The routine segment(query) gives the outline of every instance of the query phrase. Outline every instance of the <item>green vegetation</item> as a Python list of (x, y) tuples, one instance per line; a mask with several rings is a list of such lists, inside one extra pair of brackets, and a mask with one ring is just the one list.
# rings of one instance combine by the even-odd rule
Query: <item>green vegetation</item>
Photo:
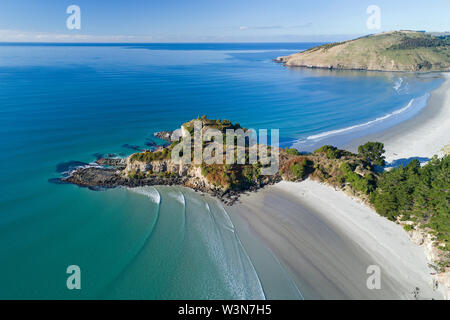
[(314, 151), (315, 154), (320, 153), (325, 153), (328, 159), (338, 159), (345, 155), (347, 155), (352, 154), (344, 150), (341, 150), (333, 146), (329, 145), (325, 145)]
[(405, 167), (399, 167), (383, 173), (378, 182), (378, 187), (376, 191), (372, 193), (370, 199), (376, 210), (379, 214), (385, 216), (391, 220), (395, 220), (400, 217), (404, 220), (411, 220), (423, 226), (431, 229), (437, 240), (442, 242), (445, 250), (450, 251), (450, 182), (449, 178), (450, 172), (450, 156), (446, 155), (443, 159), (439, 159), (435, 157), (422, 167), (417, 160), (413, 160)]
[(311, 173), (312, 169), (312, 163), (311, 161), (306, 159), (307, 158), (303, 158), (300, 162), (296, 162), (290, 166), (290, 170), (292, 174), (293, 174), (295, 178), (300, 180), (304, 178), (307, 174)]
[(450, 36), (446, 36), (434, 37), (430, 35), (426, 35), (423, 37), (406, 37), (400, 40), (399, 43), (394, 44), (386, 49), (391, 50), (402, 50), (419, 48), (444, 47), (450, 45)]
[(297, 149), (285, 147), (287, 148), (285, 150), (288, 155), (291, 155), (296, 156), (300, 155), (299, 151)]
[[(290, 168), (291, 171), (297, 179), (302, 179), (304, 176), (305, 175), (306, 167), (304, 163), (294, 163)], [(305, 159), (304, 161), (306, 161)]]
[(359, 156), (360, 156), (371, 165), (374, 166), (376, 165), (383, 166), (385, 165), (385, 158), (383, 155), (384, 151), (385, 152), (384, 148), (384, 144), (379, 142), (367, 142), (367, 143), (358, 147), (358, 152)]
[[(249, 164), (249, 139), (245, 138), (244, 152), (238, 152), (238, 139), (235, 135), (234, 157), (239, 164), (229, 165), (225, 164), (225, 156), (223, 160), (224, 164), (209, 164), (203, 163), (195, 166), (200, 166), (201, 174), (205, 177), (207, 181), (216, 186), (225, 189), (245, 190), (254, 185), (259, 185), (261, 179), (261, 169), (263, 166), (259, 157), (256, 164)], [(193, 120), (189, 121), (181, 125), (193, 136), (195, 120), (201, 121), (203, 129), (216, 129), (220, 131), (225, 135), (227, 129), (241, 129), (244, 133), (248, 130), (241, 127), (239, 123), (233, 123), (229, 120), (225, 119), (208, 119), (205, 115)], [(169, 147), (153, 152), (148, 151), (138, 153), (131, 155), (130, 160), (148, 163), (155, 161), (170, 160), (173, 150), (180, 142), (177, 141), (172, 143)], [(145, 177), (145, 174), (138, 173), (131, 171), (127, 174), (131, 178), (140, 179)], [(212, 143), (222, 143), (225, 141), (216, 141), (213, 136), (210, 141), (202, 141), (202, 148), (205, 148)], [(194, 143), (191, 143), (191, 161), (194, 157)], [(299, 155), (298, 151), (294, 149), (290, 149), (289, 153)], [(166, 178), (171, 177), (161, 172), (158, 176)], [(268, 145), (268, 157), (272, 154)], [(273, 177), (265, 177), (266, 182)], [(180, 150), (180, 157), (183, 156)]]
[(153, 152), (149, 151), (138, 153), (136, 153), (131, 156), (131, 160), (134, 161), (149, 162), (157, 160), (162, 160), (169, 159), (170, 157), (170, 153), (168, 148), (164, 148), (163, 150)]
[(256, 165), (249, 166), (245, 166), (242, 171), (243, 178), (244, 176), (247, 181), (247, 183), (252, 184), (253, 184), (253, 182), (259, 179), (261, 171), (260, 166), (255, 164)]
[(374, 175), (370, 173), (366, 174), (367, 175), (362, 176), (355, 172), (351, 165), (347, 162), (343, 162), (340, 167), (341, 170), (344, 175), (344, 181), (349, 182), (351, 186), (354, 190), (362, 192), (365, 194), (369, 194), (375, 190), (376, 186), (376, 179)]
[(177, 174), (173, 172), (169, 172), (165, 171), (167, 172), (162, 172), (158, 173), (158, 176), (161, 178), (176, 178), (177, 176)]
[(208, 119), (205, 114), (201, 117), (198, 117), (197, 119), (189, 121), (183, 124), (183, 126), (192, 136), (194, 132), (194, 121), (197, 120), (201, 121), (203, 126), (207, 126), (209, 128), (213, 129), (217, 129), (223, 133), (225, 133), (227, 128), (228, 129), (235, 129), (233, 130), (241, 129), (241, 126), (237, 123), (233, 124), (230, 120), (224, 119)]
[(139, 172), (138, 173), (135, 169), (128, 171), (128, 177), (132, 179), (144, 179), (146, 177), (145, 173)]
[(322, 50), (326, 52), (328, 50), (336, 46), (338, 46), (347, 42), (348, 41), (345, 41), (341, 42), (329, 43), (315, 47), (305, 50), (305, 52), (313, 52), (318, 50)]

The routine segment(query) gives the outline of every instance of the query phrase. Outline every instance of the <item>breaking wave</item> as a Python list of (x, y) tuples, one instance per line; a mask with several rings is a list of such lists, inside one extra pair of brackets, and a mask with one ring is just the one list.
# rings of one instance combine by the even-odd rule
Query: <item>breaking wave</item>
[(249, 256), (240, 242), (231, 219), (218, 201), (207, 196), (200, 195), (187, 188), (162, 186), (131, 188), (130, 191), (144, 195), (158, 205), (158, 218), (154, 220), (153, 229), (143, 241), (141, 248), (115, 281), (109, 297), (121, 296), (125, 291), (129, 297), (152, 299), (262, 299), (266, 298), (261, 282)]
[(375, 127), (387, 125), (394, 124), (403, 120), (416, 113), (426, 106), (430, 94), (426, 92), (426, 94), (420, 97), (411, 99), (407, 105), (390, 113), (364, 123), (359, 124), (339, 129), (332, 130), (309, 136), (305, 139), (298, 140), (293, 146), (301, 146), (306, 143), (314, 141), (318, 141), (334, 136), (353, 133), (359, 132), (363, 132), (370, 129)]

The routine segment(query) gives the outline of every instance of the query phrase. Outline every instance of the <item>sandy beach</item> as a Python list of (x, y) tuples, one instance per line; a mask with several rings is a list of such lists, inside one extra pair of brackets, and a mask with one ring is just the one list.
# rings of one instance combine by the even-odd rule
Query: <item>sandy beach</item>
[[(419, 299), (442, 299), (441, 293), (432, 290), (431, 270), (428, 266), (423, 249), (414, 244), (400, 226), (380, 216), (376, 212), (340, 191), (326, 185), (309, 180), (300, 183), (282, 182), (254, 193), (243, 196), (240, 202), (227, 209), (236, 225), (239, 233), (251, 231), (255, 237), (254, 241), (262, 241), (292, 274), (302, 294), (305, 299), (413, 299), (413, 291), (416, 287), (420, 288)], [(381, 271), (381, 289), (368, 290), (366, 283), (368, 277), (367, 268), (371, 265), (378, 265)], [(255, 254), (250, 250), (249, 255)], [(244, 242), (245, 248), (249, 245)]]
[(349, 145), (343, 148), (356, 153), (358, 146), (368, 141), (379, 141), (384, 143), (386, 152), (386, 161), (389, 163), (393, 162), (400, 163), (407, 159), (414, 157), (425, 158), (430, 158), (434, 155), (443, 156), (443, 147), (450, 144), (450, 73), (442, 73), (445, 81), (441, 86), (432, 92), (426, 107), (415, 117), (385, 131), (354, 140)]

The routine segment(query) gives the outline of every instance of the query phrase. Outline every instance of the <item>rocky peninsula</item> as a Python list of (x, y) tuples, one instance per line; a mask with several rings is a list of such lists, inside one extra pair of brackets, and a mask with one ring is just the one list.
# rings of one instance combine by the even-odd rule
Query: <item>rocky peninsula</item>
[[(368, 142), (358, 147), (358, 154), (327, 145), (323, 146), (312, 153), (302, 154), (296, 149), (285, 148), (269, 149), (272, 155), (277, 153), (278, 169), (274, 174), (266, 175), (262, 173), (266, 163), (259, 156), (256, 163), (249, 163), (248, 158), (251, 148), (255, 147), (246, 142), (245, 147), (245, 160), (244, 164), (190, 163), (181, 163), (174, 160), (171, 153), (178, 152), (179, 141), (173, 141), (169, 146), (134, 153), (125, 158), (99, 158), (96, 166), (81, 166), (60, 179), (65, 183), (70, 183), (94, 189), (164, 185), (183, 186), (212, 195), (227, 205), (233, 205), (243, 193), (256, 190), (282, 181), (286, 187), (288, 183), (307, 180), (321, 182), (357, 199), (370, 211), (374, 211), (396, 223), (408, 232), (429, 238), (434, 251), (432, 261), (435, 268), (442, 278), (449, 266), (449, 238), (448, 203), (444, 192), (448, 186), (446, 176), (450, 159), (449, 154), (440, 159), (435, 157), (422, 169), (417, 160), (404, 167), (396, 168), (384, 173), (377, 169), (385, 165), (384, 144), (377, 142)], [(185, 134), (193, 131), (193, 122), (198, 121), (203, 125), (202, 134), (208, 129), (214, 129), (223, 134), (227, 129), (240, 129), (244, 132), (248, 130), (228, 120), (208, 119), (205, 116), (182, 124), (181, 131)], [(218, 141), (203, 139), (202, 150), (209, 148)], [(173, 130), (156, 135), (167, 139), (172, 135)], [(238, 145), (234, 144), (233, 154), (238, 154)]]
[[(362, 198), (370, 188), (371, 183), (376, 179), (377, 174), (373, 169), (368, 161), (359, 155), (330, 146), (326, 146), (311, 154), (300, 154), (297, 150), (287, 148), (278, 150), (278, 170), (275, 174), (267, 175), (261, 174), (261, 169), (265, 166), (259, 157), (257, 163), (248, 164), (249, 148), (247, 143), (245, 156), (247, 161), (245, 164), (207, 164), (203, 162), (199, 164), (191, 164), (180, 163), (172, 159), (171, 154), (178, 142), (172, 142), (168, 147), (160, 147), (153, 151), (148, 150), (132, 154), (125, 158), (100, 158), (95, 162), (100, 166), (82, 166), (74, 170), (61, 181), (91, 188), (112, 188), (121, 186), (132, 187), (158, 185), (177, 185), (184, 186), (216, 196), (227, 204), (233, 204), (243, 192), (254, 191), (267, 185), (273, 184), (282, 180), (293, 181), (300, 181), (309, 177), (345, 188), (345, 183), (340, 176), (342, 163), (346, 163), (365, 181), (361, 190), (352, 192), (361, 193)], [(224, 133), (229, 128), (242, 129), (239, 124), (234, 124), (227, 120), (213, 120), (202, 117), (203, 130), (212, 128)], [(167, 141), (173, 130), (154, 134)], [(181, 126), (187, 131), (192, 130), (192, 120)], [(203, 148), (207, 148), (213, 141), (204, 142)], [(259, 148), (258, 144), (251, 148)]]

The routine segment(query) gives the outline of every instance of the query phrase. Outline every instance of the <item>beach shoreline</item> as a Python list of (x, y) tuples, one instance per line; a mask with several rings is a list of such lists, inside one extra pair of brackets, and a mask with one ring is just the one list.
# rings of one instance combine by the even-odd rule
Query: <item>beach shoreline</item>
[(370, 141), (378, 141), (384, 143), (385, 149), (386, 163), (394, 165), (406, 163), (413, 158), (417, 158), (422, 162), (428, 161), (434, 154), (440, 157), (444, 155), (443, 148), (450, 143), (448, 136), (450, 129), (450, 73), (440, 73), (444, 79), (442, 84), (436, 89), (432, 91), (426, 106), (415, 116), (390, 128), (383, 131), (355, 139), (342, 148), (352, 152), (357, 152), (358, 146)]
[[(298, 183), (283, 181), (253, 193), (242, 196), (238, 203), (227, 209), (239, 234), (250, 231), (254, 237), (254, 241), (260, 241), (266, 245), (290, 272), (305, 299), (414, 299), (413, 291), (417, 287), (421, 290), (418, 299), (443, 299), (441, 292), (433, 290), (432, 270), (428, 265), (423, 249), (412, 242), (402, 227), (380, 216), (373, 210), (354, 198), (327, 185), (309, 179)], [(381, 269), (381, 288), (370, 290), (367, 286), (368, 273), (367, 268), (374, 265)], [(247, 252), (251, 258), (253, 253)]]

